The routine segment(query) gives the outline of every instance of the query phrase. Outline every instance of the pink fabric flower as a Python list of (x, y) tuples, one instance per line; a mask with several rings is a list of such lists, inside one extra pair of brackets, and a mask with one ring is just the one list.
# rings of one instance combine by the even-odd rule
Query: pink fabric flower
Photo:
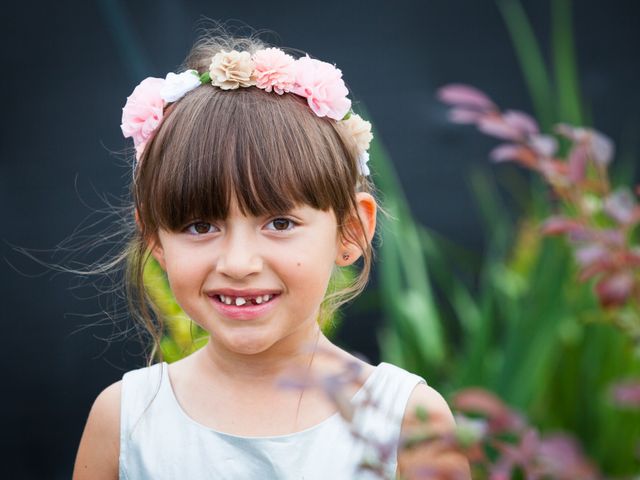
[(129, 97), (123, 109), (121, 129), (125, 138), (132, 137), (136, 147), (148, 140), (160, 123), (163, 117), (163, 109), (165, 104), (160, 95), (160, 91), (165, 81), (164, 79), (151, 77), (147, 77), (137, 86)]
[(294, 84), (295, 77), (295, 73), (294, 69), (295, 59), (278, 48), (267, 48), (256, 52), (253, 57), (257, 87), (263, 89), (268, 92), (274, 91), (280, 95), (291, 90)]
[(295, 60), (295, 84), (291, 92), (306, 98), (311, 109), (320, 117), (327, 116), (336, 120), (341, 120), (349, 110), (352, 102), (347, 98), (348, 91), (344, 83), (341, 70), (330, 64), (306, 56)]
[(146, 141), (135, 146), (135, 150), (136, 152), (135, 157), (137, 161), (140, 161), (140, 159), (143, 153), (147, 143)]

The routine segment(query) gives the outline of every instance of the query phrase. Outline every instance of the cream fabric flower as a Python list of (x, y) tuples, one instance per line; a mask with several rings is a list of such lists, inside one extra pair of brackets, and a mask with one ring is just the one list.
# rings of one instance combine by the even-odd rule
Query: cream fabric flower
[(240, 52), (235, 50), (228, 51), (222, 50), (213, 57), (210, 67), (211, 84), (217, 86), (224, 90), (236, 89), (240, 87), (249, 87), (256, 84), (256, 80), (254, 72), (254, 63), (249, 52), (245, 51)]
[(366, 152), (369, 148), (370, 143), (373, 138), (371, 131), (371, 123), (363, 119), (358, 114), (352, 113), (348, 119), (340, 121), (340, 122), (346, 133), (352, 137), (355, 140), (359, 156)]

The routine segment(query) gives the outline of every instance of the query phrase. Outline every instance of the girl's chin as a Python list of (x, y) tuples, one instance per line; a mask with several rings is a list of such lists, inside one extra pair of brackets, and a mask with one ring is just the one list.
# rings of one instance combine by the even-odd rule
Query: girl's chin
[(264, 331), (262, 332), (256, 332), (255, 337), (249, 333), (246, 333), (235, 336), (227, 337), (224, 342), (224, 348), (236, 354), (247, 355), (256, 355), (267, 351), (274, 343), (270, 342), (268, 336), (266, 339)]

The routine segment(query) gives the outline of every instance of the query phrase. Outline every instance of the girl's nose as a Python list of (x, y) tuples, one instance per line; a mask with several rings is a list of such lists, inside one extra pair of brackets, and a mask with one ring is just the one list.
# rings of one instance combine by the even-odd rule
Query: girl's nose
[(263, 266), (262, 258), (257, 249), (254, 242), (251, 240), (249, 235), (235, 234), (228, 237), (218, 258), (217, 265), (217, 271), (222, 274), (235, 279), (241, 279), (250, 275), (261, 271)]

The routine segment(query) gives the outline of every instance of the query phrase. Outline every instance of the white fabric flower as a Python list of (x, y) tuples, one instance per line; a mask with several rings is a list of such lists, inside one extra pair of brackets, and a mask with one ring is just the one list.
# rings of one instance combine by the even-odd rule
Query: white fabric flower
[(360, 173), (364, 176), (369, 176), (370, 174), (370, 170), (367, 164), (369, 161), (369, 154), (368, 152), (364, 152), (359, 154), (358, 160)]
[(167, 74), (164, 84), (160, 92), (160, 94), (163, 100), (168, 103), (177, 101), (190, 91), (196, 88), (201, 84), (199, 76), (196, 70), (188, 70), (178, 74), (171, 72)]

